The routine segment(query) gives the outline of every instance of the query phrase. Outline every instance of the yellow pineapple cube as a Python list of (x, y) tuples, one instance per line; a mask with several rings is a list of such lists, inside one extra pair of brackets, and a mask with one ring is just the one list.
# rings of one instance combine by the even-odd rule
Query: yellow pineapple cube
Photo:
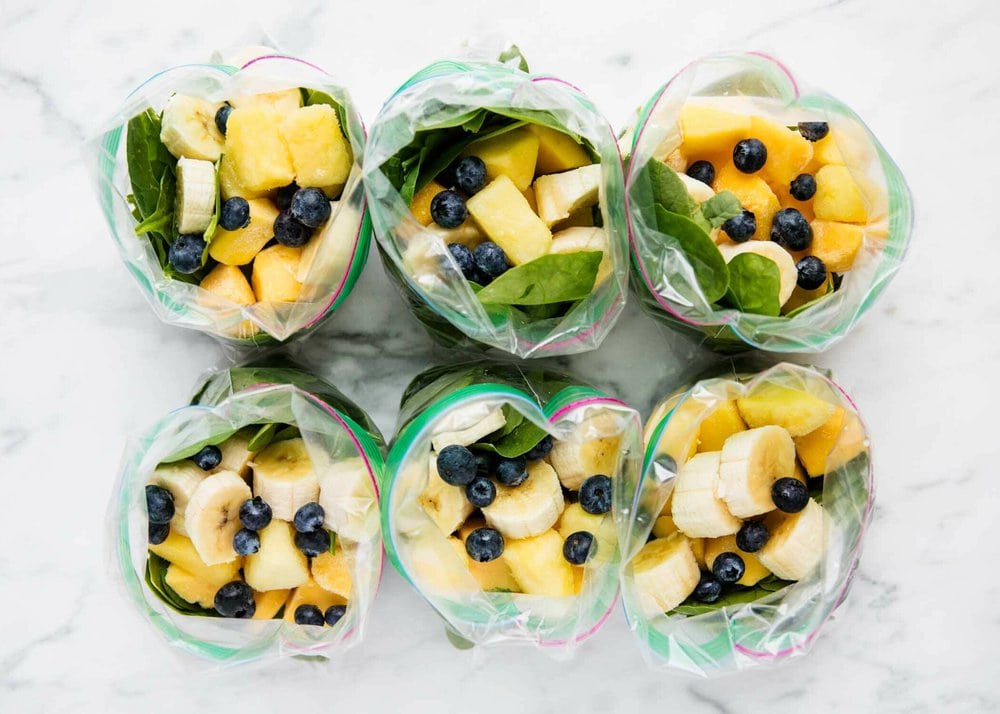
[(240, 183), (235, 171), (234, 162), (224, 155), (220, 158), (219, 173), (219, 179), (221, 195), (223, 200), (227, 200), (232, 197), (240, 197), (248, 199), (264, 197), (268, 194), (268, 191), (253, 191), (247, 188)]
[(262, 107), (276, 110), (284, 114), (298, 109), (302, 104), (302, 93), (298, 87), (288, 89), (242, 96), (229, 99), (229, 104), (235, 108)]
[(199, 580), (209, 583), (217, 588), (227, 583), (238, 579), (239, 570), (242, 565), (243, 559), (237, 558), (231, 562), (208, 566), (199, 556), (191, 540), (171, 530), (167, 537), (162, 543), (148, 546), (150, 551), (180, 568)]
[(245, 581), (256, 591), (283, 590), (298, 586), (310, 579), (307, 557), (294, 544), (294, 532), (290, 523), (275, 518), (269, 524), (259, 532), (260, 546), (258, 551), (246, 557), (244, 571)]
[(315, 605), (323, 614), (331, 605), (347, 605), (348, 601), (343, 596), (327, 591), (313, 580), (310, 579), (295, 588), (285, 607), (283, 618), (286, 622), (294, 623), (295, 610), (302, 605)]
[(253, 595), (255, 603), (255, 612), (252, 619), (273, 619), (281, 609), (288, 599), (291, 590), (287, 589), (280, 589), (260, 592), (254, 590)]
[(655, 520), (652, 531), (655, 538), (665, 538), (678, 531), (677, 527), (673, 520), (672, 516), (668, 515), (661, 515)]
[(430, 211), (430, 205), (434, 197), (446, 188), (435, 181), (431, 181), (415, 193), (411, 205), (411, 211), (416, 220), (422, 225), (426, 226), (431, 224), (433, 221)]
[(543, 595), (556, 597), (573, 595), (575, 591), (572, 567), (563, 556), (563, 538), (555, 531), (551, 529), (537, 536), (528, 538), (508, 540), (500, 557), (508, 566), (521, 592), (534, 595)]
[(828, 164), (843, 165), (845, 162), (833, 130), (822, 139), (814, 143), (814, 164), (817, 169), (821, 166)]
[(859, 188), (847, 167), (838, 165), (829, 165), (821, 167), (816, 174), (817, 191), (813, 199), (814, 212), (817, 218), (826, 220), (853, 223), (866, 223), (868, 216), (865, 201)]
[(532, 210), (536, 213), (538, 212), (537, 202), (535, 192), (533, 186), (530, 186), (522, 192), (529, 205)]
[(351, 147), (342, 133), (336, 109), (323, 103), (299, 108), (285, 115), (281, 125), (281, 135), (288, 148), (295, 174), (295, 181), (301, 187), (325, 187), (344, 184), (350, 174), (353, 158)]
[(698, 439), (699, 443), (698, 452), (720, 451), (725, 441), (733, 434), (746, 430), (746, 425), (741, 416), (734, 400), (727, 400), (719, 405), (707, 416), (703, 420), (700, 426)]
[(475, 155), (485, 163), (487, 182), (492, 182), (501, 176), (505, 176), (511, 180), (519, 191), (523, 191), (530, 186), (534, 177), (539, 150), (539, 138), (525, 126), (472, 144), (463, 152), (463, 156)]
[(733, 193), (740, 201), (744, 209), (752, 212), (755, 216), (757, 228), (752, 238), (756, 240), (770, 240), (770, 231), (774, 216), (781, 207), (777, 197), (763, 178), (756, 174), (745, 174), (737, 169), (730, 161), (717, 168), (716, 178), (712, 185), (716, 193), (727, 190)]
[(811, 224), (813, 232), (813, 240), (811, 246), (811, 254), (824, 262), (828, 272), (842, 273), (851, 270), (864, 240), (864, 230), (861, 226), (838, 222), (815, 220)]
[(749, 587), (754, 585), (771, 574), (770, 570), (762, 564), (755, 554), (743, 551), (738, 548), (735, 535), (727, 535), (722, 537), (706, 539), (704, 549), (704, 559), (707, 569), (711, 570), (715, 560), (721, 553), (730, 552), (739, 555), (743, 560), (745, 567), (744, 574), (736, 584)]
[(220, 586), (202, 580), (176, 565), (170, 564), (167, 569), (164, 579), (165, 583), (176, 593), (187, 602), (200, 605), (202, 607), (210, 609), (214, 608), (214, 598)]
[(252, 288), (243, 273), (238, 267), (220, 263), (201, 280), (200, 287), (205, 290), (222, 298), (239, 305), (249, 305), (256, 301)]
[(312, 559), (311, 566), (312, 579), (325, 590), (340, 595), (349, 601), (352, 590), (352, 582), (349, 562), (343, 549), (338, 547), (335, 553), (324, 552)]
[(233, 167), (239, 184), (253, 191), (270, 190), (288, 185), (295, 179), (295, 172), (289, 151), (281, 133), (281, 127), (284, 117), (282, 113), (268, 106), (253, 106), (232, 110), (227, 123), (225, 153), (233, 162)]
[(261, 302), (295, 302), (301, 292), (302, 284), (298, 279), (298, 267), (303, 248), (277, 244), (261, 251), (254, 260), (251, 281), (257, 300)]
[(751, 429), (769, 425), (776, 425), (786, 429), (792, 437), (805, 435), (824, 424), (833, 414), (836, 406), (803, 390), (786, 387), (775, 383), (766, 383), (757, 387), (751, 394), (737, 399), (737, 405), (743, 419)]
[(468, 200), (467, 207), (470, 214), (490, 239), (500, 246), (514, 265), (526, 263), (548, 253), (552, 240), (552, 233), (542, 220), (534, 213), (521, 191), (507, 175), (501, 175)]
[(683, 139), (682, 150), (688, 157), (703, 153), (730, 152), (737, 142), (750, 136), (751, 120), (749, 116), (730, 113), (704, 104), (686, 104), (681, 111), (680, 125)]
[(765, 179), (773, 183), (786, 186), (797, 176), (802, 173), (813, 157), (813, 145), (797, 131), (762, 117), (754, 116), (751, 120), (750, 134), (764, 143), (767, 150), (767, 160), (760, 172)]
[(215, 234), (209, 244), (208, 251), (210, 256), (220, 263), (233, 266), (249, 264), (258, 253), (274, 236), (274, 222), (280, 213), (270, 200), (262, 198), (248, 200), (250, 215), (250, 223), (245, 227), (230, 231), (218, 226)]
[(535, 173), (540, 175), (560, 172), (591, 164), (591, 159), (583, 146), (568, 135), (549, 127), (538, 125), (531, 125), (527, 127), (538, 139), (538, 149)]

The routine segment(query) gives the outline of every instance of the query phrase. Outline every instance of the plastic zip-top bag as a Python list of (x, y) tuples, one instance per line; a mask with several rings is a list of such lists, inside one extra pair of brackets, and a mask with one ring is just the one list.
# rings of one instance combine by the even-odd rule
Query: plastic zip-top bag
[(623, 558), (623, 599), (628, 620), (650, 665), (706, 676), (778, 663), (806, 652), (848, 592), (861, 552), (863, 538), (871, 516), (874, 494), (868, 434), (852, 401), (838, 385), (816, 370), (781, 363), (759, 374), (705, 379), (667, 398), (655, 408), (645, 430), (646, 450), (641, 478), (630, 509)]
[(626, 405), (566, 375), (508, 365), (475, 363), (431, 369), (414, 379), (403, 396), (397, 434), (390, 450), (383, 487), (382, 513), (385, 550), (396, 568), (444, 619), (449, 637), (460, 646), (514, 642), (534, 644), (557, 656), (566, 656), (605, 622), (617, 598), (619, 571), (618, 524), (614, 514), (622, 512), (639, 469), (641, 436), (637, 413)]
[(284, 361), (237, 368), (211, 373), (198, 388), (190, 406), (173, 411), (128, 445), (108, 517), (117, 569), (129, 599), (172, 645), (222, 664), (286, 656), (332, 656), (362, 640), (366, 617), (381, 578), (382, 556), (378, 501), (384, 446), (381, 435), (366, 414), (330, 384)]
[(503, 63), (477, 59), (436, 62), (414, 75), (387, 101), (372, 125), (364, 163), (365, 185), (383, 263), (414, 313), (436, 340), (448, 346), (491, 347), (522, 357), (577, 353), (599, 346), (624, 306), (628, 252), (620, 153), (607, 121), (578, 89), (555, 77), (531, 74), (516, 48)]
[(821, 91), (803, 88), (785, 67), (772, 58), (753, 53), (711, 56), (692, 63), (667, 82), (640, 111), (636, 124), (623, 138), (623, 149), (629, 154), (626, 188), (637, 292), (647, 312), (683, 332), (694, 334), (716, 350), (737, 351), (750, 347), (777, 352), (821, 352), (843, 337), (870, 307), (902, 264), (913, 221), (911, 196), (899, 169), (863, 122), (849, 107)]
[(367, 258), (371, 234), (360, 171), (366, 130), (349, 94), (331, 75), (304, 61), (257, 48), (230, 64), (186, 64), (157, 73), (132, 92), (94, 141), (98, 197), (120, 255), (157, 315), (166, 322), (202, 331), (241, 348), (282, 341), (313, 327), (336, 310), (351, 292)]

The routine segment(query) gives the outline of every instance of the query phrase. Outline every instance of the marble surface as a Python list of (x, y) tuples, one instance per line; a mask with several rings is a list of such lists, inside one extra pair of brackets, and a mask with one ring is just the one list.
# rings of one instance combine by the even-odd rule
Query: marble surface
[[(984, 712), (1000, 708), (1000, 666), (990, 643), (1000, 632), (1000, 548), (996, 525), (1000, 499), (996, 419), (999, 307), (992, 264), (1000, 239), (988, 206), (994, 205), (1000, 144), (993, 135), (1000, 99), (996, 70), (1000, 7), (987, 0), (902, 6), (853, 0), (707, 3), (618, 2), (597, 13), (582, 3), (508, 1), (486, 7), (468, 3), (262, 3), (131, 3), (7, 0), (0, 5), (0, 88), (7, 118), (0, 136), (0, 200), (5, 228), (0, 271), (0, 380), (0, 476), (5, 494), (0, 514), (0, 712), (335, 711), (635, 711), (656, 708), (687, 712), (816, 711)], [(120, 597), (106, 553), (105, 513), (125, 436), (183, 403), (198, 374), (224, 357), (209, 338), (159, 324), (122, 267), (102, 222), (81, 153), (85, 139), (131, 88), (160, 67), (204, 59), (212, 49), (259, 37), (262, 27), (281, 48), (323, 64), (350, 86), (368, 121), (388, 94), (414, 70), (477, 35), (515, 38), (537, 69), (565, 77), (587, 91), (617, 127), (670, 73), (698, 54), (729, 48), (763, 49), (782, 58), (804, 78), (850, 103), (866, 120), (899, 162), (916, 196), (916, 239), (906, 267), (849, 340), (811, 361), (832, 369), (858, 400), (874, 435), (878, 493), (874, 522), (851, 597), (810, 654), (778, 669), (706, 681), (648, 671), (619, 612), (568, 664), (531, 651), (504, 649), (476, 655), (452, 649), (439, 621), (393, 571), (387, 570), (364, 644), (327, 666), (292, 662), (211, 672), (168, 649)], [(387, 435), (393, 431), (397, 398), (412, 375), (441, 358), (372, 259), (344, 311), (295, 351), (369, 410)], [(601, 350), (562, 362), (643, 409), (710, 356), (650, 322), (632, 304)]]

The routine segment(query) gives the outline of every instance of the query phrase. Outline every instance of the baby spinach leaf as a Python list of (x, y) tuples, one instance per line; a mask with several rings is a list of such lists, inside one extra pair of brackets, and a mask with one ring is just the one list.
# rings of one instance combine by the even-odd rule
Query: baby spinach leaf
[(517, 66), (520, 71), (527, 73), (529, 72), (529, 66), (526, 59), (518, 46), (514, 44), (512, 44), (502, 51), (498, 57), (498, 61), (503, 64), (508, 64), (517, 59)]
[(533, 448), (546, 436), (547, 432), (530, 421), (525, 420), (508, 434), (500, 438), (493, 443), (485, 442), (476, 443), (471, 448), (490, 451), (506, 458), (512, 458), (524, 455)]
[(647, 164), (645, 171), (652, 189), (652, 202), (661, 206), (666, 211), (689, 217), (697, 211), (697, 205), (688, 192), (683, 182), (672, 168), (657, 160), (651, 159)]
[(769, 576), (768, 582), (762, 581), (756, 585), (748, 588), (742, 587), (723, 594), (719, 599), (712, 603), (702, 603), (690, 597), (682, 604), (665, 614), (669, 616), (676, 614), (692, 616), (713, 612), (725, 606), (743, 604), (753, 602), (781, 589), (791, 583)]
[(500, 437), (506, 436), (516, 429), (524, 420), (524, 416), (508, 403), (502, 406), (502, 411), (505, 418), (505, 425), (500, 429), (498, 433)]
[(780, 272), (774, 261), (757, 254), (748, 252), (735, 255), (728, 264), (729, 276), (729, 287), (725, 297), (737, 309), (743, 312), (772, 316), (778, 316), (780, 309), (779, 297), (780, 287)]
[(143, 112), (130, 119), (127, 125), (126, 142), (126, 159), (130, 182), (136, 206), (141, 216), (145, 219), (152, 215), (156, 210), (160, 201), (162, 177), (165, 172), (174, 174), (176, 170), (176, 161), (160, 140), (161, 118), (151, 107)]
[(285, 426), (276, 433), (270, 443), (273, 443), (301, 437), (301, 431), (295, 426)]
[(742, 213), (742, 206), (738, 198), (731, 191), (721, 191), (702, 203), (700, 209), (702, 214), (713, 229), (719, 227), (729, 219)]
[(655, 208), (656, 225), (659, 231), (675, 239), (693, 270), (697, 281), (707, 301), (712, 304), (725, 296), (729, 280), (729, 273), (723, 256), (706, 231), (688, 218), (666, 210), (658, 204)]
[(238, 431), (237, 429), (228, 429), (213, 435), (207, 439), (202, 440), (194, 444), (188, 446), (172, 454), (168, 457), (163, 459), (161, 463), (172, 463), (186, 459), (196, 454), (204, 447), (210, 445), (218, 445), (226, 441)]
[(479, 300), (485, 304), (518, 305), (540, 305), (584, 299), (592, 292), (603, 251), (582, 251), (574, 253), (544, 255), (534, 260), (512, 268), (477, 293)]
[(262, 426), (251, 439), (247, 446), (247, 450), (255, 453), (267, 447), (273, 440), (279, 425), (276, 423), (269, 423)]

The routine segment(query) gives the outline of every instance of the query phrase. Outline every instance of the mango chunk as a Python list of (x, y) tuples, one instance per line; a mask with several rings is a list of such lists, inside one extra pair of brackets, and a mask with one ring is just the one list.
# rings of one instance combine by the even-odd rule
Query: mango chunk
[(814, 154), (814, 162), (818, 167), (823, 165), (830, 164), (842, 165), (845, 163), (833, 130), (822, 139), (813, 144)]
[(810, 477), (816, 477), (837, 469), (861, 453), (866, 448), (864, 431), (859, 418), (838, 406), (833, 415), (821, 426), (808, 434), (793, 438), (799, 460)]
[(311, 573), (313, 580), (325, 590), (340, 595), (349, 601), (352, 590), (352, 581), (349, 563), (343, 548), (337, 548), (335, 553), (325, 552), (311, 559)]
[(239, 183), (252, 191), (259, 191), (277, 188), (290, 184), (295, 179), (295, 171), (289, 151), (281, 132), (284, 114), (268, 106), (253, 106), (233, 110), (227, 123), (225, 153), (233, 162), (233, 167)]
[(549, 127), (538, 125), (531, 125), (527, 127), (538, 139), (538, 148), (537, 161), (535, 169), (536, 174), (546, 174), (562, 172), (590, 164), (591, 160), (584, 147), (568, 135)]
[(724, 443), (730, 436), (747, 428), (738, 410), (735, 400), (726, 400), (704, 418), (700, 426), (698, 440), (698, 452), (715, 451), (720, 451)]
[(265, 302), (293, 302), (298, 299), (303, 284), (297, 279), (299, 262), (304, 248), (293, 247), (277, 244), (260, 252), (254, 261), (251, 282), (258, 301)]
[(816, 174), (817, 190), (813, 200), (813, 204), (816, 217), (820, 219), (853, 223), (866, 223), (868, 218), (867, 209), (861, 192), (850, 172), (845, 166), (835, 165), (828, 165), (821, 168)]
[(786, 314), (828, 293), (831, 280), (829, 274), (823, 285), (813, 290), (806, 290), (796, 285), (789, 300), (782, 306), (782, 314)]
[(352, 149), (342, 133), (336, 109), (323, 103), (299, 108), (285, 115), (280, 127), (281, 135), (285, 142), (295, 171), (295, 181), (301, 187), (326, 187), (344, 184), (349, 176), (353, 159)]
[(162, 543), (148, 546), (150, 551), (185, 571), (200, 580), (213, 585), (217, 588), (231, 581), (238, 579), (238, 575), (243, 559), (237, 558), (231, 562), (214, 565), (206, 565), (199, 555), (190, 539), (171, 530), (167, 537)]
[(295, 588), (285, 607), (283, 619), (288, 622), (294, 623), (294, 612), (300, 605), (313, 605), (319, 608), (324, 614), (327, 609), (334, 604), (345, 605), (349, 602), (342, 596), (325, 590), (315, 580), (310, 579)]
[(446, 188), (435, 181), (431, 181), (418, 191), (414, 195), (411, 205), (411, 211), (414, 217), (420, 224), (425, 226), (430, 225), (433, 221), (430, 211), (430, 205), (434, 197)]
[(500, 246), (514, 265), (526, 263), (548, 253), (552, 240), (552, 234), (548, 227), (533, 211), (521, 191), (507, 175), (501, 175), (468, 200), (467, 207), (470, 214), (490, 239)]
[(197, 604), (202, 607), (210, 609), (214, 608), (214, 597), (220, 586), (202, 580), (176, 565), (170, 564), (167, 569), (164, 579), (166, 584), (176, 593), (188, 603)]
[(770, 570), (762, 564), (755, 554), (743, 551), (738, 548), (735, 534), (716, 538), (706, 539), (704, 556), (706, 568), (710, 570), (715, 560), (721, 553), (730, 552), (737, 554), (743, 559), (745, 567), (744, 575), (737, 581), (737, 585), (752, 586), (771, 574)]
[(270, 200), (262, 198), (248, 200), (250, 215), (250, 223), (245, 227), (230, 231), (218, 226), (215, 234), (209, 244), (208, 251), (210, 256), (220, 263), (235, 266), (248, 264), (274, 236), (274, 222), (280, 213)]
[(766, 383), (756, 388), (750, 395), (737, 399), (737, 405), (741, 415), (748, 426), (754, 428), (770, 425), (776, 425), (786, 429), (792, 437), (805, 435), (821, 426), (833, 415), (836, 406), (805, 391), (787, 387), (773, 383)]
[(711, 187), (717, 193), (726, 190), (731, 191), (740, 201), (744, 208), (755, 214), (757, 228), (752, 238), (756, 240), (769, 240), (771, 227), (774, 216), (781, 207), (777, 197), (763, 178), (755, 174), (743, 174), (729, 162), (717, 168), (716, 178)]
[(201, 288), (207, 291), (239, 305), (248, 305), (255, 302), (254, 294), (242, 271), (237, 267), (219, 263), (208, 275), (203, 278), (200, 284)]
[(278, 613), (287, 600), (291, 591), (287, 589), (280, 589), (260, 592), (255, 590), (253, 594), (256, 609), (252, 619), (273, 619)]
[(797, 131), (791, 130), (785, 126), (759, 116), (754, 116), (751, 120), (750, 134), (764, 143), (767, 150), (767, 160), (761, 172), (765, 179), (776, 184), (787, 185), (806, 168), (813, 156), (813, 145)]
[(843, 273), (851, 269), (864, 240), (864, 230), (861, 226), (837, 222), (818, 220), (814, 220), (811, 224), (813, 232), (813, 240), (811, 246), (811, 254), (823, 261), (829, 272)]
[(738, 115), (701, 104), (687, 104), (682, 108), (680, 122), (683, 139), (682, 147), (685, 154), (691, 156), (696, 154), (717, 152), (721, 150), (730, 151), (737, 142), (750, 136), (751, 118), (745, 115)]
[(539, 150), (539, 137), (525, 126), (472, 144), (463, 152), (463, 156), (473, 155), (479, 157), (485, 164), (487, 182), (492, 182), (501, 176), (507, 176), (521, 192), (529, 187), (534, 177)]
[(665, 538), (679, 530), (670, 515), (660, 515), (654, 523), (652, 531), (655, 538)]

